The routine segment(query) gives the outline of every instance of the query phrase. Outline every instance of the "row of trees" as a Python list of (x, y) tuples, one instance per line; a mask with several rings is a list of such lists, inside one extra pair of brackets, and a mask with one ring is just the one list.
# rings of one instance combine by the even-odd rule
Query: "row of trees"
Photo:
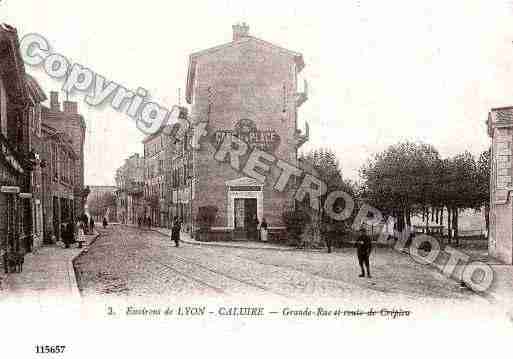
[(89, 214), (94, 217), (103, 217), (106, 213), (108, 208), (116, 208), (116, 198), (115, 194), (109, 192), (105, 192), (94, 196), (88, 199), (88, 206)]
[[(296, 210), (283, 213), (282, 217), (285, 224), (288, 229), (289, 235), (294, 243), (298, 245), (301, 240), (305, 227), (309, 227), (314, 231), (328, 243), (328, 250), (331, 250), (331, 243), (334, 238), (342, 239), (341, 234), (347, 231), (349, 223), (353, 220), (356, 210), (353, 212), (351, 217), (344, 221), (335, 221), (324, 210), (326, 200), (329, 193), (336, 191), (344, 191), (354, 199), (358, 196), (358, 187), (356, 183), (343, 177), (339, 161), (334, 151), (327, 148), (320, 148), (302, 155), (300, 159), (305, 165), (306, 169), (318, 178), (323, 180), (327, 187), (326, 194), (319, 198), (320, 212), (312, 211), (308, 197), (304, 199), (304, 203), (297, 203)], [(343, 199), (338, 199), (334, 206), (336, 213), (347, 207)], [(312, 236), (310, 234), (306, 236), (310, 240)]]
[[(379, 209), (385, 217), (392, 216), (396, 218), (396, 230), (401, 231), (407, 226), (411, 226), (413, 215), (421, 215), (426, 222), (431, 221), (447, 228), (449, 239), (458, 238), (458, 225), (459, 215), (464, 209), (485, 210), (486, 227), (488, 230), (490, 162), (490, 151), (484, 151), (476, 158), (468, 151), (444, 159), (433, 145), (423, 143), (403, 142), (391, 146), (382, 152), (373, 155), (361, 169), (360, 174), (363, 181), (360, 185), (344, 178), (335, 152), (326, 148), (317, 149), (302, 155), (301, 160), (311, 165), (316, 175), (324, 181), (328, 188), (327, 193), (338, 190), (348, 193), (355, 201), (356, 207), (353, 212), (353, 216), (341, 223), (332, 220), (323, 210), (327, 195), (320, 197), (321, 210), (319, 221), (322, 232), (344, 231), (353, 220), (361, 203), (366, 203)], [(286, 213), (284, 217), (285, 223), (307, 223), (304, 213)], [(334, 206), (344, 209), (345, 205), (342, 199)], [(308, 212), (309, 206), (306, 200), (301, 210)]]
[(432, 221), (441, 225), (444, 223), (444, 213), (448, 214), (446, 220), (449, 237), (458, 237), (458, 221), (459, 213), (464, 209), (474, 209), (478, 210), (484, 207), (486, 212), (486, 224), (488, 229), (490, 157), (489, 151), (484, 151), (476, 160), (470, 152), (464, 152), (449, 158), (442, 158), (434, 146), (422, 143), (405, 142), (391, 146), (384, 151), (373, 156), (361, 169), (360, 174), (364, 182), (360, 192), (361, 199), (367, 203), (381, 210), (384, 215), (394, 216), (397, 220), (397, 230), (403, 230), (405, 225), (411, 225), (411, 216), (421, 213), (426, 220), (430, 217)]

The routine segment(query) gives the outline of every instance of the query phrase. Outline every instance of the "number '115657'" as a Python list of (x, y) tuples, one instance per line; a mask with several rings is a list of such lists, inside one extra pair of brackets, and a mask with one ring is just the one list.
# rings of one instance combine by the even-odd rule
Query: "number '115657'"
[(39, 354), (60, 354), (64, 353), (66, 346), (64, 345), (36, 345), (36, 353)]

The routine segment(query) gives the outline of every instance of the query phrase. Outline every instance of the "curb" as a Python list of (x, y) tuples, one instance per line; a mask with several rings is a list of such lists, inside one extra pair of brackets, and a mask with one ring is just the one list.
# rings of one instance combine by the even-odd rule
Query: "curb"
[(82, 298), (81, 297), (76, 278), (76, 274), (74, 269), (73, 260), (78, 257), (78, 255), (75, 257), (67, 263), (67, 268), (70, 287), (71, 293), (74, 298), (78, 300)]
[(101, 234), (97, 232), (94, 238), (88, 243), (87, 247), (82, 248), (82, 250), (68, 262), (67, 266), (68, 268), (68, 275), (70, 282), (71, 291), (73, 296), (79, 298), (77, 299), (81, 299), (81, 296), (76, 277), (76, 274), (74, 266), (74, 261), (80, 256), (84, 253), (86, 253), (88, 249), (91, 245), (97, 241)]

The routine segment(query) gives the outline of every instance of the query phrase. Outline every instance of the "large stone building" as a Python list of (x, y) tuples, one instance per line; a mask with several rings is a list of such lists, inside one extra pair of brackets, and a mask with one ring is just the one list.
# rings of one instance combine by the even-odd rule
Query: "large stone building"
[(35, 79), (31, 76), (26, 74), (27, 87), (33, 104), (30, 109), (28, 116), (29, 124), (29, 135), (30, 151), (33, 157), (32, 173), (29, 180), (30, 184), (29, 188), (32, 195), (32, 202), (33, 206), (32, 215), (32, 221), (34, 245), (36, 247), (42, 244), (44, 239), (43, 214), (43, 184), (42, 180), (43, 176), (43, 169), (41, 165), (41, 158), (43, 138), (42, 129), (42, 107), (41, 103), (46, 99), (46, 95)]
[(73, 173), (79, 161), (78, 157), (72, 146), (72, 140), (66, 133), (60, 132), (42, 122), (42, 133), (43, 139), (41, 149), (41, 157), (45, 164), (42, 170), (42, 200), (44, 204), (44, 224), (46, 236), (49, 243), (53, 234), (56, 239), (61, 239), (61, 229), (64, 224), (69, 222), (73, 222), (77, 215), (82, 213), (75, 213), (74, 204), (74, 191), (75, 179)]
[(226, 136), (234, 135), (247, 140), (249, 147), (262, 149), (298, 168), (298, 148), (308, 139), (298, 128), (298, 108), (308, 97), (297, 89), (298, 75), (304, 67), (303, 55), (251, 36), (247, 24), (233, 25), (233, 39), (228, 43), (195, 53), (190, 55), (186, 91), (186, 100), (192, 107), (190, 119), (195, 122), (208, 120), (209, 133), (213, 140), (202, 142), (200, 150), (191, 151), (193, 166), (190, 176), (191, 181), (192, 218), (196, 218), (200, 206), (216, 206), (219, 212), (213, 229), (221, 231), (251, 230), (257, 220), (265, 219), (271, 228), (283, 228), (281, 213), (294, 206), (293, 191), (273, 191), (273, 185), (281, 173), (278, 168), (272, 168), (270, 177), (266, 183), (262, 183), (232, 168), (229, 163), (220, 163), (214, 159), (217, 144)]
[(494, 108), (489, 113), (487, 122), (488, 128), (488, 134), (492, 139), (490, 162), (491, 167), (490, 186), (489, 243), (489, 249), (490, 255), (508, 264), (513, 264), (513, 200), (512, 196), (513, 190), (513, 171), (512, 164), (513, 148), (512, 144), (513, 140), (513, 107)]
[(71, 146), (77, 157), (77, 161), (73, 171), (73, 187), (74, 193), (73, 198), (74, 212), (77, 216), (82, 214), (87, 196), (87, 191), (84, 182), (84, 145), (86, 129), (86, 124), (84, 118), (78, 111), (78, 106), (76, 102), (72, 101), (63, 101), (62, 108), (59, 99), (58, 92), (52, 91), (50, 94), (50, 107), (42, 106), (42, 115), (44, 124), (52, 128), (61, 133), (65, 133), (71, 139)]
[[(190, 154), (187, 149), (188, 142), (186, 134), (180, 134), (173, 130), (174, 126), (169, 125), (159, 129), (156, 133), (146, 137), (143, 141), (145, 166), (144, 183), (145, 217), (151, 219), (152, 226), (171, 227), (173, 216), (178, 216), (190, 224), (190, 195), (187, 177), (188, 170), (192, 165)], [(171, 112), (171, 122), (186, 120), (187, 115), (187, 109), (179, 106), (174, 106)]]
[(14, 252), (23, 254), (42, 241), (41, 229), (37, 220), (41, 209), (38, 196), (33, 196), (32, 192), (38, 193), (37, 168), (40, 164), (36, 138), (38, 133), (38, 127), (40, 103), (45, 97), (36, 81), (26, 74), (19, 50), (19, 42), (16, 28), (1, 23), (0, 28), (0, 262), (4, 263), (5, 255)]
[(145, 160), (137, 153), (126, 159), (123, 165), (117, 169), (115, 179), (117, 189), (116, 192), (116, 210), (117, 222), (125, 224), (137, 224), (139, 218), (144, 217), (144, 199), (143, 197), (144, 183)]

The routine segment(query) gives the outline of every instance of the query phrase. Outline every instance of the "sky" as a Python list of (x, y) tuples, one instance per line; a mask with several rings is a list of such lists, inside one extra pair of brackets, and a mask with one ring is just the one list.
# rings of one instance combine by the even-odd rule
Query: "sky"
[[(130, 89), (146, 88), (154, 101), (169, 107), (179, 102), (179, 88), (183, 106), (188, 58), (190, 53), (231, 41), (233, 24), (244, 21), (250, 25), (250, 34), (303, 54), (306, 66), (299, 78), (309, 80), (309, 100), (299, 108), (299, 125), (310, 124), (310, 141), (301, 149), (306, 150), (321, 147), (333, 148), (338, 155), (344, 176), (355, 180), (359, 178), (358, 170), (374, 154), (399, 141), (421, 141), (435, 145), (444, 158), (467, 150), (477, 155), (489, 146), (485, 123), (490, 108), (513, 104), (513, 1), (432, 1), (426, 2), (398, 1), (248, 1), (242, 0), (200, 1), (127, 1), (1, 0), (0, 5), (0, 21), (16, 26), (20, 35), (37, 32), (49, 40), (53, 50)], [(90, 185), (113, 185), (115, 169), (131, 154), (144, 152), (141, 141), (144, 137), (128, 117), (109, 108), (90, 107), (83, 101), (84, 95), (76, 92), (71, 99), (76, 101), (87, 122), (85, 182)], [(62, 82), (53, 80), (41, 69), (26, 65), (26, 70), (36, 77), (46, 92), (61, 89)]]

